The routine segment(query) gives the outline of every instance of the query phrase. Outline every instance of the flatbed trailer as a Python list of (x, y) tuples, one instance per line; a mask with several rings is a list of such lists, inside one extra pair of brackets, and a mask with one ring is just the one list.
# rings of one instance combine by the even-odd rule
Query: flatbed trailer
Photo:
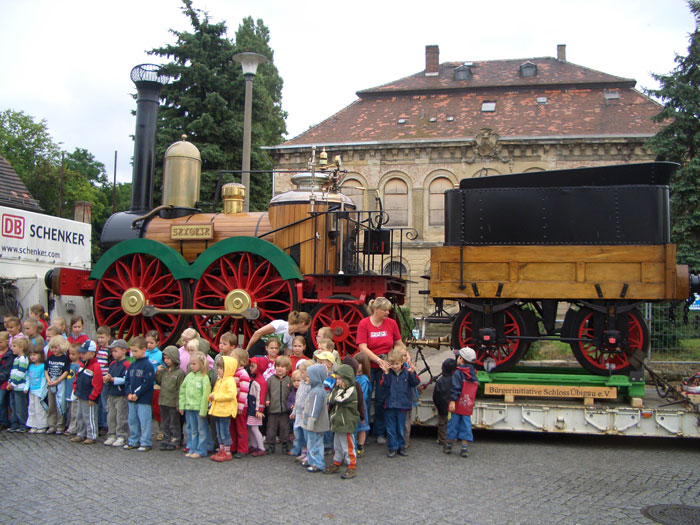
[[(509, 404), (498, 398), (477, 398), (472, 417), (473, 427), (478, 429), (575, 434), (644, 436), (659, 437), (700, 438), (699, 420), (696, 415), (679, 404), (668, 406), (669, 402), (658, 397), (653, 387), (647, 387), (643, 408), (635, 408), (623, 401), (596, 401), (595, 406), (584, 406), (580, 400), (547, 399), (517, 399)], [(414, 424), (430, 426), (437, 426), (437, 412), (432, 403), (432, 388), (428, 388), (419, 400), (419, 405), (413, 410)]]
[[(511, 373), (489, 374), (479, 370), (480, 386), (472, 416), (472, 424), (475, 429), (568, 434), (644, 436), (655, 437), (700, 438), (700, 418), (697, 413), (680, 402), (661, 397), (653, 385), (645, 384), (643, 378), (631, 379), (621, 376), (604, 377), (586, 374), (584, 370), (577, 367), (560, 368), (553, 373), (551, 368), (522, 367)], [(417, 369), (425, 368), (420, 376), (422, 383), (428, 385), (420, 391), (419, 400), (411, 415), (414, 425), (437, 426), (438, 418), (432, 399), (434, 384), (429, 371), (440, 370), (440, 363), (452, 355), (451, 351), (444, 350), (428, 357), (426, 361), (418, 358)], [(578, 384), (582, 388), (595, 388), (590, 381), (597, 382), (602, 385), (614, 385), (618, 395), (612, 399), (595, 398), (587, 406), (585, 398), (569, 399), (553, 397), (522, 397), (517, 394), (518, 389), (526, 389), (531, 384), (568, 385)], [(516, 393), (510, 401), (503, 395), (495, 396), (483, 394), (487, 382), (513, 386)], [(508, 383), (508, 375), (525, 377), (518, 382)], [(697, 405), (700, 399), (691, 399)], [(585, 375), (588, 379), (577, 380)]]

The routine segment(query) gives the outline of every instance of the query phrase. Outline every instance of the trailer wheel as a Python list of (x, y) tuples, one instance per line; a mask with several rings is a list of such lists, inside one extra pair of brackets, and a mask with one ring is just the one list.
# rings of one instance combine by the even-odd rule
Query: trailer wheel
[(620, 316), (617, 327), (626, 320), (627, 326), (627, 345), (615, 344), (611, 345), (604, 343), (597, 347), (595, 343), (595, 328), (596, 316), (603, 316), (588, 308), (581, 308), (574, 320), (575, 337), (579, 339), (585, 339), (590, 341), (577, 341), (571, 344), (574, 356), (584, 369), (592, 373), (600, 375), (607, 375), (612, 371), (618, 374), (626, 374), (635, 369), (628, 359), (632, 352), (640, 350), (646, 355), (650, 342), (649, 330), (646, 322), (638, 310), (634, 309)]
[(525, 335), (536, 335), (537, 329), (534, 317), (530, 312), (523, 311), (519, 306), (513, 306), (503, 311), (503, 332), (505, 341), (488, 343), (481, 342), (474, 339), (474, 327), (484, 327), (483, 314), (466, 307), (462, 308), (458, 314), (453, 325), (452, 336), (453, 345), (456, 349), (466, 346), (473, 347), (477, 355), (475, 364), (482, 369), (486, 359), (490, 358), (494, 360), (496, 365), (493, 371), (498, 372), (510, 369), (521, 359), (529, 346), (529, 342), (516, 338)]

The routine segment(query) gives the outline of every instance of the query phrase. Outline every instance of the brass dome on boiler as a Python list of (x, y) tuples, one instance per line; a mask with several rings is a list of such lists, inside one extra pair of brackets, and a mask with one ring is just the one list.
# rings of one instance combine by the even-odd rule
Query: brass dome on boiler
[(200, 194), (201, 162), (201, 156), (198, 148), (186, 140), (187, 136), (183, 134), (182, 140), (174, 143), (166, 150), (164, 157), (163, 186), (163, 204), (181, 208), (195, 208), (195, 203), (199, 200)]

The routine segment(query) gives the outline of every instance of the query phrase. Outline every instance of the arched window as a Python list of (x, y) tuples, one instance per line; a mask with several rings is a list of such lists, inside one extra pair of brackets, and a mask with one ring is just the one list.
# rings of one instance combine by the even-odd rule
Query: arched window
[(364, 198), (365, 192), (360, 181), (353, 179), (343, 181), (340, 189), (342, 193), (350, 198), (354, 203), (357, 210), (365, 210)]
[(384, 275), (389, 275), (405, 277), (408, 276), (408, 271), (403, 263), (399, 261), (394, 260), (384, 265), (383, 272)]
[(396, 178), (392, 178), (384, 185), (384, 208), (389, 216), (388, 226), (408, 226), (408, 186), (402, 179)]
[(429, 226), (444, 226), (444, 193), (449, 189), (453, 189), (454, 187), (453, 183), (448, 179), (444, 177), (438, 177), (431, 182), (429, 188)]

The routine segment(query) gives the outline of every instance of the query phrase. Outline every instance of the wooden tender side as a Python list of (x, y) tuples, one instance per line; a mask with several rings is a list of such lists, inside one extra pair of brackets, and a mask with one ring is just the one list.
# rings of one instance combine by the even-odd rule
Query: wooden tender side
[(432, 248), (431, 255), (430, 295), (435, 298), (458, 299), (480, 298), (547, 299), (571, 300), (578, 299), (678, 300), (687, 298), (689, 293), (688, 266), (676, 264), (676, 247), (672, 244), (660, 245), (636, 245), (562, 246), (540, 245), (518, 246), (447, 246)]

